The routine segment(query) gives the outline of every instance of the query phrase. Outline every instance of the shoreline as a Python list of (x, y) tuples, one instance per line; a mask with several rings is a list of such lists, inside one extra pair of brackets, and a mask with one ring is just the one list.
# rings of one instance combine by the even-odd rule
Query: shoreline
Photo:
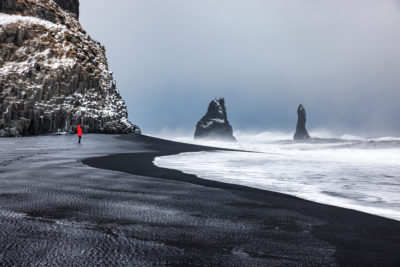
[[(157, 167), (152, 163), (155, 157), (171, 155), (186, 152), (193, 152), (219, 150), (226, 150), (210, 147), (206, 147), (180, 143), (146, 136), (128, 135), (120, 135), (118, 139), (142, 143), (150, 151), (142, 153), (114, 154), (101, 157), (85, 159), (81, 162), (92, 167), (123, 172), (135, 175), (165, 179), (171, 181), (187, 183), (208, 188), (217, 189), (225, 194), (249, 201), (259, 203), (236, 208), (238, 212), (244, 214), (250, 210), (256, 210), (265, 207), (263, 211), (272, 213), (277, 209), (281, 210), (283, 214), (276, 215), (273, 219), (287, 225), (291, 225), (294, 220), (304, 221), (303, 216), (319, 222), (311, 226), (311, 228), (302, 231), (309, 231), (312, 236), (333, 246), (335, 250), (333, 257), (338, 265), (362, 265), (366, 266), (377, 265), (395, 266), (400, 264), (400, 222), (382, 217), (353, 210), (318, 203), (283, 194), (244, 186), (213, 181), (199, 178), (194, 175), (186, 174), (181, 171)], [(290, 247), (293, 240), (286, 240), (281, 243)], [(298, 214), (298, 218), (292, 218), (293, 214)], [(323, 262), (329, 265), (333, 263)]]

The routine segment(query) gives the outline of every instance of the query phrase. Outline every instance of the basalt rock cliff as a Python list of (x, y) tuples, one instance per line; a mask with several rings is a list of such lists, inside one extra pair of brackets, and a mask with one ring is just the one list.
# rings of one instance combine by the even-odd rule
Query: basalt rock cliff
[(197, 122), (194, 138), (202, 138), (219, 139), (223, 139), (231, 141), (235, 141), (235, 137), (233, 136), (233, 132), (232, 127), (227, 119), (227, 115), (224, 98), (220, 98), (212, 101), (209, 105), (207, 113)]
[(77, 18), (79, 18), (79, 0), (54, 0), (61, 8), (72, 13), (76, 15)]
[(297, 110), (298, 118), (297, 126), (296, 127), (296, 131), (294, 136), (294, 140), (305, 140), (310, 139), (310, 137), (307, 131), (305, 126), (306, 122), (306, 111), (303, 106), (304, 105), (300, 104)]
[(0, 136), (34, 135), (55, 132), (59, 130), (71, 132), (75, 131), (77, 124), (81, 124), (84, 132), (109, 133), (126, 133), (132, 131), (134, 126), (128, 119), (126, 104), (121, 97), (111, 72), (108, 67), (104, 46), (92, 39), (84, 30), (78, 21), (79, 9), (79, 0), (0, 0)]

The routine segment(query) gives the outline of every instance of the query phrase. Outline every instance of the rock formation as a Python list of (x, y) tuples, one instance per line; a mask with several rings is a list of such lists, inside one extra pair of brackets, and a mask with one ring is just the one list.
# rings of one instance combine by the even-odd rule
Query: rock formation
[(310, 138), (305, 126), (306, 122), (306, 111), (303, 106), (304, 105), (300, 104), (297, 110), (298, 118), (297, 126), (296, 127), (296, 131), (294, 135), (294, 140), (306, 140)]
[(79, 18), (79, 0), (54, 0), (61, 8), (72, 13), (76, 15), (77, 18)]
[(212, 101), (209, 105), (207, 113), (205, 114), (197, 124), (194, 136), (196, 138), (227, 139), (225, 140), (235, 141), (235, 137), (233, 136), (233, 132), (232, 127), (229, 123), (226, 110), (224, 98), (220, 98)]
[(126, 106), (120, 95), (108, 66), (104, 46), (90, 38), (82, 28), (77, 18), (79, 13), (79, 0), (1, 0), (0, 5), (0, 136), (34, 135), (55, 132), (59, 129), (70, 132), (74, 132), (79, 122), (85, 132), (108, 133), (126, 133), (132, 131), (134, 125), (128, 120)]

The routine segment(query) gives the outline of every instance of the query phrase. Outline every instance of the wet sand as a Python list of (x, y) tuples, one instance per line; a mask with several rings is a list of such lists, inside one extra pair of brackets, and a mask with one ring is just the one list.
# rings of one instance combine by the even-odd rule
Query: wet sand
[[(196, 146), (168, 141), (145, 136), (129, 136), (119, 137), (127, 141), (143, 143), (154, 152), (122, 154), (115, 154), (103, 157), (87, 159), (82, 162), (90, 166), (183, 183), (179, 193), (189, 197), (189, 205), (183, 213), (197, 217), (199, 222), (205, 219), (213, 221), (223, 220), (224, 224), (203, 229), (187, 229), (184, 221), (179, 226), (179, 234), (171, 239), (162, 238), (158, 241), (175, 245), (183, 248), (185, 252), (182, 258), (177, 258), (177, 262), (184, 264), (196, 262), (202, 265), (210, 265), (217, 263), (240, 265), (246, 263), (237, 259), (238, 255), (246, 259), (248, 264), (259, 265), (328, 265), (361, 266), (400, 266), (400, 222), (352, 210), (311, 202), (287, 195), (235, 185), (201, 179), (193, 175), (183, 173), (179, 171), (157, 167), (152, 162), (155, 157), (185, 152), (215, 150), (215, 148)], [(188, 244), (187, 236), (192, 240)]]
[(398, 266), (400, 262), (400, 222), (363, 213), (311, 202), (281, 194), (205, 180), (178, 171), (159, 168), (152, 164), (153, 157), (191, 151), (214, 150), (215, 148), (187, 145), (144, 136), (124, 135), (119, 137), (110, 135), (84, 135), (81, 146), (77, 144), (76, 136), (49, 136), (22, 138), (0, 139), (0, 265), (37, 266), (186, 266), (190, 265), (213, 266), (334, 266), (338, 265), (379, 266)]

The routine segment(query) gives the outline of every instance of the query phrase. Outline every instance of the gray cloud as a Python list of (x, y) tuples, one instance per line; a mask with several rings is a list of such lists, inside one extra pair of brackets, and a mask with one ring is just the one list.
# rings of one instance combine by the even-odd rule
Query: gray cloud
[(81, 23), (90, 34), (106, 46), (111, 68), (120, 90), (127, 103), (131, 119), (147, 131), (156, 131), (166, 127), (177, 127), (194, 130), (195, 123), (203, 115), (210, 99), (216, 96), (223, 96), (227, 99), (228, 114), (234, 128), (247, 129), (292, 129), (295, 123), (297, 103), (303, 103), (308, 111), (310, 128), (327, 128), (331, 130), (361, 132), (368, 134), (392, 134), (400, 132), (400, 89), (400, 52), (400, 8), (398, 2), (393, 0), (343, 0), (327, 1), (305, 0), (293, 1), (285, 0), (265, 1), (209, 0), (197, 1), (175, 0), (116, 0), (112, 1), (98, 0), (81, 0)]

